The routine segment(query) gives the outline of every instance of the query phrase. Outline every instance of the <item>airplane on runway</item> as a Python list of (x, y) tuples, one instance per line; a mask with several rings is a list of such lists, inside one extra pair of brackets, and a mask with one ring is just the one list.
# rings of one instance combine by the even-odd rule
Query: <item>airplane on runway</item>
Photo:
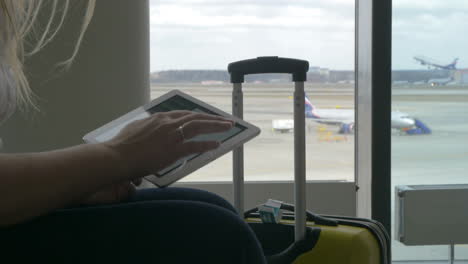
[[(313, 105), (306, 94), (305, 101), (305, 110), (306, 118), (310, 118), (319, 123), (334, 125), (340, 126), (339, 133), (346, 134), (354, 134), (355, 111), (351, 109), (318, 109)], [(391, 111), (391, 128), (406, 132), (408, 134), (430, 134), (431, 130), (423, 123), (419, 120), (411, 117), (407, 114), (399, 111)]]
[(432, 59), (421, 56), (417, 56), (413, 58), (422, 65), (426, 65), (430, 68), (431, 67), (438, 69), (447, 70), (454, 70), (456, 69), (456, 65), (459, 59), (457, 58), (455, 58), (453, 62), (449, 64), (445, 65), (443, 65), (432, 60)]
[[(338, 133), (343, 134), (354, 134), (355, 130), (355, 113), (354, 109), (319, 109), (314, 106), (307, 95), (305, 97), (305, 117), (318, 123), (340, 126)], [(432, 132), (428, 126), (418, 119), (411, 117), (406, 113), (398, 111), (391, 111), (391, 128), (398, 130), (409, 135), (431, 134)], [(281, 120), (273, 120), (272, 124), (273, 130), (284, 133), (293, 131), (294, 127), (294, 121), (283, 119)]]

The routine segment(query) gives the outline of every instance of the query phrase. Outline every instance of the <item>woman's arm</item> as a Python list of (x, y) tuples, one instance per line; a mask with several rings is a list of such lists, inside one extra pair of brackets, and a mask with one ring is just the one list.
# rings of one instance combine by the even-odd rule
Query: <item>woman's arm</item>
[[(157, 171), (190, 154), (206, 152), (219, 146), (219, 142), (196, 142), (184, 141), (199, 134), (221, 132), (232, 128), (232, 121), (220, 117), (186, 111), (174, 111), (165, 113), (159, 113), (147, 118), (133, 122), (126, 127), (114, 138), (110, 141), (98, 144), (81, 145), (66, 149), (49, 152), (16, 155), (6, 154), (0, 155), (0, 226), (4, 226), (14, 224), (62, 207), (72, 204), (97, 191), (122, 182), (131, 181)], [(177, 129), (182, 126), (185, 139)]]
[(48, 211), (68, 205), (109, 185), (127, 180), (130, 170), (115, 151), (103, 144), (89, 144), (56, 151), (30, 154), (0, 155), (0, 226), (9, 225), (44, 213)]

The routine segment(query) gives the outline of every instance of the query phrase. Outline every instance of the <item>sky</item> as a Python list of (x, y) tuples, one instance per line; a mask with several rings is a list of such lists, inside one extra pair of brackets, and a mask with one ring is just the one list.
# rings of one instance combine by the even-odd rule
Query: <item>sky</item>
[[(305, 59), (309, 61), (311, 66), (340, 70), (352, 70), (354, 66), (355, 0), (160, 0), (150, 0), (151, 67), (151, 71), (179, 69), (226, 69), (229, 62), (261, 56), (278, 56)], [(424, 56), (442, 64), (449, 64), (456, 57), (460, 58), (458, 68), (468, 67), (468, 23), (468, 0), (393, 0), (393, 24), (392, 61), (393, 69), (426, 69), (412, 58), (416, 56)]]

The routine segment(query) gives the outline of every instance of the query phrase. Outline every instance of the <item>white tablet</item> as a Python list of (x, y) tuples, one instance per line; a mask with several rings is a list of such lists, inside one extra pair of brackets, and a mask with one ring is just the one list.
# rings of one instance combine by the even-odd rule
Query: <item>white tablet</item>
[(145, 177), (149, 181), (160, 187), (164, 187), (175, 182), (239, 146), (261, 133), (259, 128), (245, 121), (212, 106), (182, 92), (178, 90), (172, 90), (147, 104), (134, 110), (87, 134), (83, 138), (85, 142), (92, 143), (104, 142), (111, 139), (118, 134), (120, 130), (133, 121), (145, 118), (155, 113), (176, 110), (186, 110), (207, 113), (226, 117), (235, 121), (235, 125), (228, 131), (219, 133), (205, 134), (197, 136), (191, 139), (196, 141), (211, 140), (219, 141), (221, 144), (219, 148), (206, 153), (190, 155), (181, 159), (153, 174)]

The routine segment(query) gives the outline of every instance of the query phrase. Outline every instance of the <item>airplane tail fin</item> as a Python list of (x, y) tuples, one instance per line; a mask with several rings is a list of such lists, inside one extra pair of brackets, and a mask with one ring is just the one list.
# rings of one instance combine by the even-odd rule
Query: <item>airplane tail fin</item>
[(456, 65), (459, 59), (460, 58), (455, 58), (453, 62), (451, 64), (447, 65), (447, 68), (452, 69), (456, 69)]
[(318, 119), (321, 117), (316, 114), (316, 108), (311, 102), (308, 96), (306, 94), (305, 96), (305, 112), (306, 118)]

